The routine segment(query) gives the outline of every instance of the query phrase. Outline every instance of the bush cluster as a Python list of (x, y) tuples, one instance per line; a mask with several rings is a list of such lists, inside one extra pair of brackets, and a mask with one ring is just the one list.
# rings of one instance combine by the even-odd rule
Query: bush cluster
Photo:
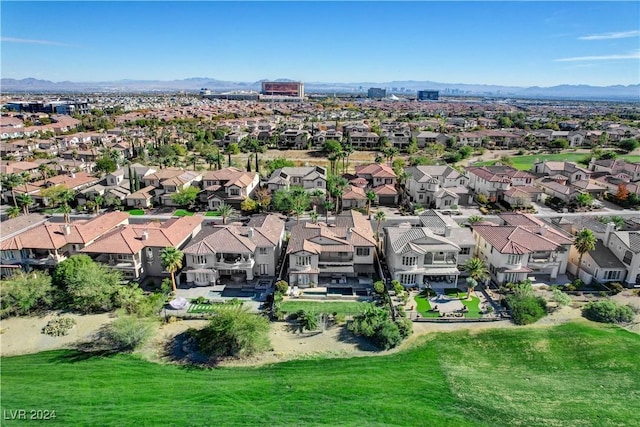
[(69, 317), (61, 317), (52, 320), (48, 322), (46, 326), (42, 329), (42, 333), (48, 335), (56, 337), (61, 336), (66, 336), (69, 332), (76, 324), (75, 320)]
[(546, 302), (544, 298), (534, 296), (531, 284), (529, 281), (513, 285), (513, 294), (508, 296), (506, 300), (511, 309), (511, 315), (514, 323), (520, 325), (525, 325), (533, 323), (540, 319), (546, 315)]
[(106, 327), (104, 333), (104, 338), (106, 342), (110, 347), (119, 351), (133, 351), (147, 341), (153, 335), (155, 327), (155, 322), (150, 319), (145, 319), (134, 316), (129, 316), (125, 315), (120, 317)]
[(348, 325), (348, 329), (355, 334), (363, 336), (367, 338), (377, 347), (384, 350), (393, 348), (400, 344), (402, 340), (409, 336), (412, 332), (412, 324), (410, 320), (404, 317), (400, 317), (395, 321), (390, 320), (388, 310), (374, 307), (361, 314), (357, 315)]
[(552, 292), (552, 300), (559, 304), (561, 306), (565, 306), (570, 304), (571, 302), (571, 298), (567, 294), (563, 292), (559, 289), (555, 288)]
[(632, 309), (628, 306), (620, 305), (613, 301), (609, 300), (604, 300), (602, 301), (597, 301), (586, 304), (582, 312), (583, 316), (590, 320), (603, 323), (627, 323), (632, 321), (634, 316)]

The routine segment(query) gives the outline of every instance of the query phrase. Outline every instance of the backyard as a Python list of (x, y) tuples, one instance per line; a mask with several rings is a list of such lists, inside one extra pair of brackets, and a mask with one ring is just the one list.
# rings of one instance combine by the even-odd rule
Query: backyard
[[(327, 358), (316, 357), (255, 367), (203, 369), (151, 363), (130, 355), (99, 356), (68, 350), (50, 351), (31, 355), (2, 358), (2, 409), (36, 408), (55, 412), (56, 417), (46, 424), (67, 426), (155, 424), (190, 425), (266, 425), (279, 426), (302, 425), (503, 426), (604, 426), (637, 425), (637, 405), (640, 376), (637, 360), (640, 349), (640, 336), (620, 328), (580, 320), (557, 326), (433, 333), (417, 338), (409, 348), (377, 357)], [(3, 425), (28, 425), (43, 422), (3, 419)], [(419, 375), (406, 376), (418, 368)]]
[(281, 311), (288, 313), (294, 313), (301, 310), (321, 314), (321, 313), (330, 314), (335, 313), (347, 315), (353, 315), (361, 313), (371, 306), (370, 303), (360, 302), (350, 302), (330, 301), (324, 302), (308, 301), (290, 300), (281, 302)]
[[(473, 319), (481, 318), (482, 316), (480, 309), (480, 301), (478, 297), (472, 296), (470, 300), (467, 300), (467, 294), (462, 292), (452, 290), (446, 293), (447, 296), (452, 299), (458, 299), (460, 302), (467, 310), (464, 314), (464, 318)], [(422, 317), (433, 318), (441, 317), (439, 311), (434, 309), (437, 304), (432, 305), (428, 299), (420, 295), (416, 295), (414, 299), (416, 303), (416, 310)]]

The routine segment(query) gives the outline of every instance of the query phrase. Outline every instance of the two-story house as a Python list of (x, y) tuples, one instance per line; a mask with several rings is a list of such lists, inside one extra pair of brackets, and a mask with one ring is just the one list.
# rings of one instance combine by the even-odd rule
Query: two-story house
[(238, 210), (242, 202), (253, 194), (259, 184), (259, 175), (255, 172), (249, 172), (233, 167), (229, 167), (218, 170), (207, 172), (202, 179), (203, 190), (199, 195), (201, 203), (206, 203), (210, 210), (215, 210), (223, 203), (231, 205)]
[(203, 217), (198, 215), (188, 217), (172, 218), (163, 222), (151, 222), (120, 225), (116, 228), (102, 235), (91, 244), (80, 251), (87, 254), (97, 261), (108, 265), (112, 268), (121, 271), (124, 279), (129, 280), (142, 281), (149, 277), (154, 278), (164, 278), (169, 276), (162, 266), (161, 253), (166, 247), (184, 248), (192, 238), (201, 230)]
[(326, 190), (327, 176), (326, 168), (318, 166), (310, 166), (308, 167), (287, 167), (276, 169), (271, 175), (267, 183), (267, 187), (272, 193), (280, 189), (288, 189), (292, 186), (302, 187), (306, 190), (311, 191), (318, 189), (323, 191)]
[(414, 166), (406, 169), (409, 177), (405, 185), (405, 188), (411, 202), (419, 206), (432, 207), (438, 209), (449, 209), (460, 204), (465, 205), (470, 202), (470, 196), (467, 188), (468, 178), (449, 166), (442, 166), (434, 165), (432, 166)]
[(530, 215), (514, 214), (500, 215), (507, 225), (500, 225), (484, 222), (472, 225), (473, 233), (476, 241), (475, 256), (485, 261), (490, 273), (491, 279), (499, 284), (520, 282), (530, 277), (548, 277), (551, 281), (559, 276), (566, 273), (569, 256), (569, 251), (573, 240), (571, 236), (541, 221)]
[(397, 206), (398, 202), (398, 193), (395, 187), (397, 179), (397, 175), (391, 167), (385, 164), (379, 164), (376, 163), (367, 165), (359, 165), (355, 167), (356, 177), (367, 180), (367, 188), (373, 191), (376, 195), (375, 203), (386, 206)]
[(160, 183), (161, 190), (159, 196), (159, 201), (162, 206), (179, 206), (172, 200), (172, 196), (179, 191), (181, 191), (191, 186), (198, 187), (203, 176), (198, 172), (192, 171), (184, 171), (180, 175), (162, 180)]
[(84, 248), (96, 241), (101, 236), (119, 225), (127, 222), (129, 215), (123, 212), (111, 212), (86, 220), (78, 220), (67, 223), (50, 220), (16, 234), (10, 238), (2, 241), (0, 247), (2, 264), (27, 265), (33, 268), (46, 269), (53, 269), (58, 263), (79, 252)]
[(257, 277), (275, 277), (277, 264), (281, 251), (285, 233), (284, 222), (276, 215), (253, 216), (246, 226), (226, 225), (205, 226), (189, 245), (184, 249), (186, 265), (184, 272), (186, 282), (201, 286), (207, 286), (219, 283), (221, 278), (232, 282), (245, 283)]
[[(340, 214), (336, 217), (335, 224), (313, 223), (309, 222), (297, 225), (292, 229), (287, 251), (289, 259), (289, 284), (293, 286), (307, 287), (319, 284), (323, 286), (332, 287), (349, 285), (353, 287), (362, 287), (361, 283), (369, 283), (374, 270), (373, 264), (375, 257), (376, 242), (371, 224), (364, 215), (356, 211), (348, 211)], [(357, 280), (364, 277), (364, 281)]]
[(509, 166), (501, 165), (495, 165), (493, 166), (471, 166), (466, 168), (466, 175), (468, 178), (468, 187), (473, 190), (476, 194), (483, 194), (491, 200), (498, 200), (504, 198), (504, 193), (513, 186), (532, 186), (534, 182), (535, 176), (525, 171), (520, 171)]

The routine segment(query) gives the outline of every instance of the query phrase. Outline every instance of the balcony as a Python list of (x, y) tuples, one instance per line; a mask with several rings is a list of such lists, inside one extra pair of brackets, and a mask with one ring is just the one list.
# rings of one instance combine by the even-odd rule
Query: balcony
[(58, 255), (50, 254), (48, 255), (39, 256), (37, 255), (32, 255), (28, 257), (23, 259), (24, 262), (30, 265), (39, 266), (57, 266), (57, 264), (67, 259), (67, 257), (63, 255)]
[(112, 254), (101, 254), (95, 259), (96, 261), (118, 270), (132, 270), (136, 271), (140, 268), (141, 264), (138, 260), (132, 257), (128, 259), (120, 259), (116, 256)]
[(214, 268), (226, 270), (237, 270), (252, 269), (255, 264), (255, 260), (251, 257), (238, 255), (236, 256), (221, 256), (217, 258), (214, 264)]

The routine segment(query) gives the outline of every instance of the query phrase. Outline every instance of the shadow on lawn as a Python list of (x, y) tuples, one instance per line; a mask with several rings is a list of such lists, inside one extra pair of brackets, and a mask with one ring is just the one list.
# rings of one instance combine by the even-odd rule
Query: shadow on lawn
[(358, 336), (353, 333), (344, 325), (340, 331), (338, 338), (339, 341), (350, 344), (356, 344), (359, 350), (366, 351), (374, 352), (378, 352), (383, 351), (372, 344), (367, 340), (363, 337)]

